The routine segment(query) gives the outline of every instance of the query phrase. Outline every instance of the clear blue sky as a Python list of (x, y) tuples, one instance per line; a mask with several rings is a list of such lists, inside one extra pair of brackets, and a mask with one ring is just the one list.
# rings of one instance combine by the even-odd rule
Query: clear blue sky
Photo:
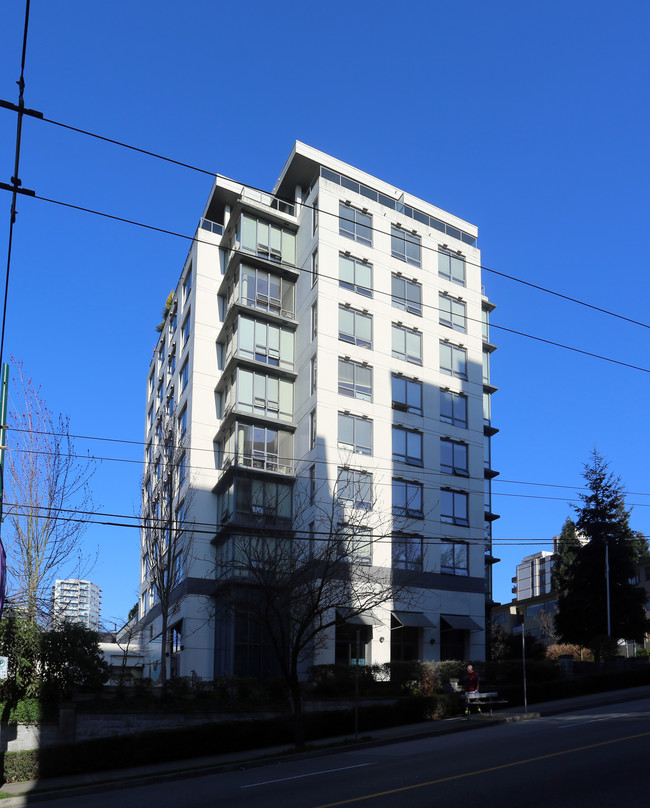
[[(270, 190), (295, 139), (302, 140), (479, 225), (483, 265), (648, 324), (649, 116), (648, 94), (650, 5), (640, 0), (549, 2), (327, 2), (318, 5), (283, 1), (234, 4), (140, 0), (105, 3), (32, 1), (27, 52), (25, 104), (52, 119), (109, 136)], [(70, 415), (73, 434), (133, 441), (134, 445), (77, 439), (77, 450), (105, 457), (95, 478), (95, 500), (103, 513), (131, 516), (137, 513), (146, 374), (162, 303), (176, 282), (189, 242), (34, 199), (21, 198), (15, 230), (5, 351), (22, 359), (54, 410)], [(508, 601), (515, 565), (525, 554), (544, 548), (560, 529), (581, 484), (581, 468), (595, 445), (627, 484), (634, 528), (650, 535), (647, 409), (649, 374), (493, 329), (494, 421), (501, 431), (493, 441), (494, 501), (501, 518), (495, 525), (496, 599)], [(24, 186), (43, 196), (192, 235), (211, 185), (211, 178), (35, 120), (25, 119), (20, 174)], [(649, 369), (649, 331), (486, 272), (483, 280), (497, 308), (492, 323)], [(104, 619), (122, 619), (138, 597), (138, 534), (133, 528), (91, 526), (85, 540), (101, 553), (92, 577), (104, 590)], [(16, 102), (25, 3), (3, 4), (0, 97)], [(8, 182), (14, 170), (15, 114), (0, 108), (0, 180)], [(0, 191), (0, 254), (5, 262), (11, 196)]]

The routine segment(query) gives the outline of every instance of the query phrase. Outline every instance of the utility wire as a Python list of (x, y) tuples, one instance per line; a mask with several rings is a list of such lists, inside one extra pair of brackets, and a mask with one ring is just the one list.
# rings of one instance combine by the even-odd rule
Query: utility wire
[[(173, 164), (177, 165), (213, 178), (230, 179), (214, 171), (209, 170), (115, 139), (46, 117), (42, 113), (32, 110), (24, 110), (23, 113), (57, 126)], [(602, 307), (531, 282), (515, 276), (466, 259), (466, 263), (487, 272), (547, 294), (558, 297), (567, 301), (644, 328), (650, 329), (650, 324), (625, 316)], [(229, 180), (250, 189), (275, 198), (282, 202), (295, 205), (295, 200), (290, 200), (271, 193), (248, 183), (239, 183), (235, 180)], [(421, 245), (422, 249), (440, 253), (441, 251), (427, 245)], [(109, 217), (141, 226), (146, 226), (139, 223), (117, 217)], [(10, 109), (15, 109), (14, 105), (3, 101), (0, 105)], [(302, 207), (308, 209), (315, 209), (311, 205), (301, 202)], [(338, 215), (324, 211), (318, 211), (339, 218)], [(174, 235), (180, 235), (169, 231), (159, 230)], [(373, 232), (380, 232), (376, 228), (370, 227)], [(93, 211), (101, 215), (108, 215)], [(69, 207), (78, 207), (73, 205)]]

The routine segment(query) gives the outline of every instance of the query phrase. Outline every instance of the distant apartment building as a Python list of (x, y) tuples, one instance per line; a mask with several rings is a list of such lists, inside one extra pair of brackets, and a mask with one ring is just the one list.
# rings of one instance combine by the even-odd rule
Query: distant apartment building
[(525, 557), (516, 567), (516, 575), (511, 579), (514, 585), (512, 591), (517, 600), (524, 600), (551, 593), (551, 571), (553, 564), (553, 553), (546, 551), (541, 551)]
[(100, 627), (101, 605), (101, 591), (97, 585), (89, 581), (74, 579), (67, 580), (57, 580), (52, 588), (52, 622), (54, 626), (65, 621), (80, 623), (97, 632)]
[[(164, 536), (154, 545), (145, 539), (158, 524), (187, 537), (193, 551), (178, 550), (178, 578), (168, 630), (170, 674), (262, 676), (264, 664), (259, 632), (246, 617), (220, 608), (216, 571), (234, 567), (242, 539), (281, 532), (293, 541), (318, 541), (325, 529), (319, 521), (331, 502), (339, 503), (341, 533), (360, 515), (367, 521), (367, 539), (351, 542), (347, 562), (353, 602), (355, 568), (417, 581), (417, 608), (394, 601), (350, 624), (343, 609), (321, 647), (315, 647), (311, 663), (351, 662), (351, 647), (361, 643), (358, 659), (380, 663), (407, 659), (484, 658), (486, 603), (491, 602), (492, 522), (491, 481), (497, 473), (491, 466), (492, 398), (490, 314), (495, 307), (484, 294), (476, 226), (305, 144), (296, 143), (271, 194), (221, 176), (216, 177), (174, 292), (146, 375), (145, 460), (139, 618), (153, 644), (162, 634), (161, 606), (151, 579), (154, 562), (170, 546)], [(172, 461), (163, 436), (171, 419), (182, 453)], [(229, 584), (245, 593), (251, 584), (242, 563)]]

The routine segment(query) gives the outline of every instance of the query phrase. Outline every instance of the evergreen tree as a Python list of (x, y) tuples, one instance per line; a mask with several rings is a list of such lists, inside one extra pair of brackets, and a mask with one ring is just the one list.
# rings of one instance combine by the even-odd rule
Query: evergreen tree
[[(594, 648), (597, 658), (618, 639), (643, 641), (645, 633), (650, 626), (645, 617), (645, 590), (630, 583), (635, 573), (635, 565), (641, 554), (647, 552), (647, 542), (631, 529), (629, 523), (630, 512), (625, 507), (624, 490), (621, 480), (608, 471), (608, 464), (598, 452), (594, 450), (590, 463), (585, 464), (584, 476), (587, 492), (579, 495), (583, 503), (576, 507), (577, 518), (575, 527), (588, 541), (576, 551), (575, 559), (565, 572), (559, 571), (558, 578), (564, 587), (559, 596), (559, 610), (556, 620), (557, 630), (564, 641)], [(607, 565), (609, 569), (609, 618), (611, 629), (608, 637), (607, 578)]]
[(575, 522), (568, 516), (561, 531), (552, 559), (553, 563), (551, 574), (551, 587), (554, 592), (561, 593), (566, 592), (570, 586), (570, 580), (577, 554), (581, 547), (581, 543), (577, 532)]

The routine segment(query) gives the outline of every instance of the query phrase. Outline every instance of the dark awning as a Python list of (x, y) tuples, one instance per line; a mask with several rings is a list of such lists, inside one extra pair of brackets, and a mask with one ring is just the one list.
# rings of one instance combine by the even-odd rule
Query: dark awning
[(474, 620), (471, 617), (462, 615), (453, 615), (441, 614), (441, 618), (449, 627), (453, 629), (473, 631), (483, 631), (483, 628)]
[(419, 627), (426, 628), (433, 627), (434, 623), (422, 612), (397, 611), (393, 611), (392, 614), (400, 624), (405, 627)]
[(374, 626), (375, 622), (370, 615), (363, 613), (350, 616), (343, 610), (337, 609), (337, 617), (341, 620), (349, 624), (354, 625)]

